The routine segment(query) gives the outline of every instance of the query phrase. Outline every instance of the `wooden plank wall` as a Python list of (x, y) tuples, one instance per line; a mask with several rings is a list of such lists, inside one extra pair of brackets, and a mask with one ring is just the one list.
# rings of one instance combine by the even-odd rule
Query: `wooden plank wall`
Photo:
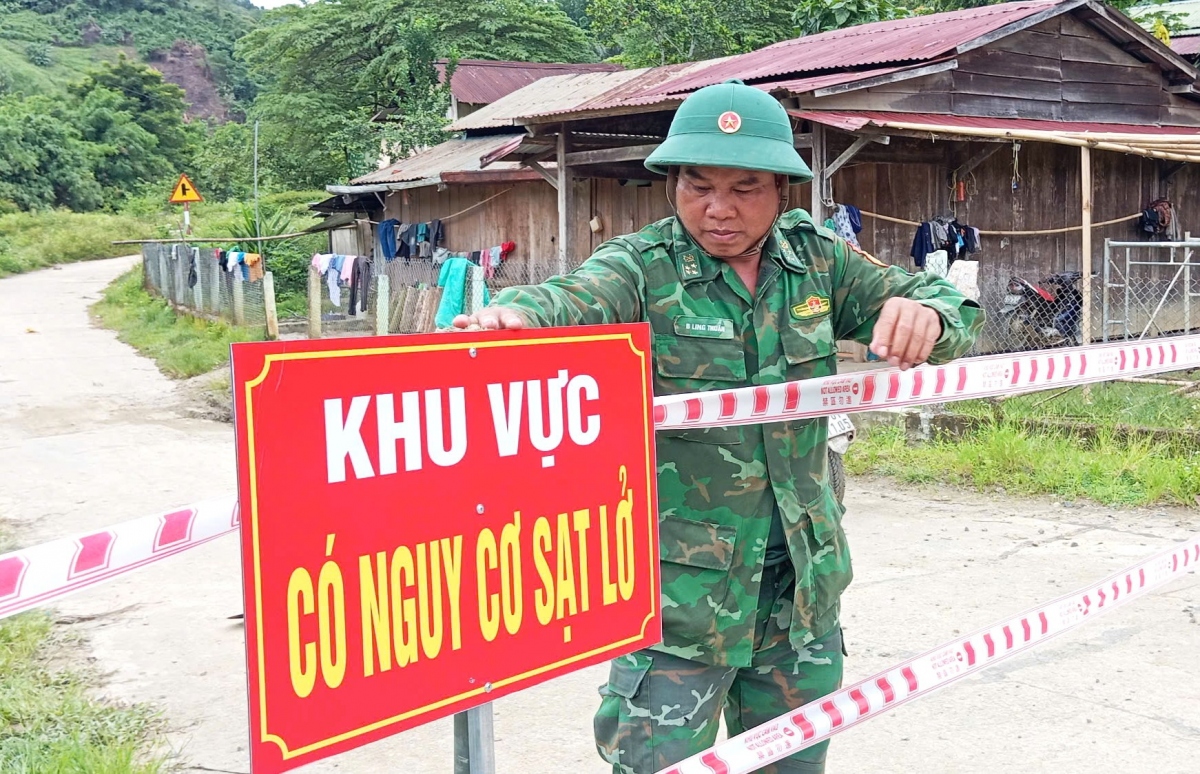
[(525, 270), (532, 266), (553, 261), (557, 254), (557, 201), (555, 189), (541, 180), (505, 184), (449, 185), (442, 190), (431, 187), (392, 192), (386, 199), (384, 216), (406, 222), (425, 222), (463, 212), (444, 222), (445, 238), (443, 246), (455, 252), (468, 252), (485, 249), (511, 240), (517, 244), (516, 250), (510, 257), (511, 265), (503, 274), (523, 282)]
[[(456, 252), (469, 252), (513, 240), (518, 247), (510, 259), (513, 263), (503, 277), (524, 282), (528, 273), (541, 278), (557, 268), (557, 194), (549, 184), (537, 181), (488, 185), (450, 185), (441, 191), (430, 187), (390, 193), (386, 201), (385, 216), (407, 222), (422, 222), (439, 219), (495, 197), (472, 210), (445, 222), (445, 247)], [(574, 180), (574, 235), (575, 254), (568, 263), (576, 265), (607, 239), (635, 231), (646, 224), (671, 214), (661, 181), (645, 187), (621, 186), (617, 180), (596, 178)], [(600, 232), (592, 232), (589, 222), (595, 215), (602, 223)], [(525, 267), (524, 271), (516, 273), (515, 266)]]
[(900, 111), (1030, 119), (1200, 126), (1200, 103), (1166, 92), (1163, 75), (1158, 66), (1140, 61), (1082, 21), (1066, 14), (957, 57), (957, 69), (919, 78), (822, 98), (801, 98), (802, 107), (807, 109)]

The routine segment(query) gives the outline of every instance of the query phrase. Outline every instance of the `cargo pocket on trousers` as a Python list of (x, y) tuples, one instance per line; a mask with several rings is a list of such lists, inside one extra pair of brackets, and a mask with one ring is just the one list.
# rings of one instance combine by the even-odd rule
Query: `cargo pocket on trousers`
[(841, 523), (844, 509), (830, 489), (824, 488), (821, 494), (804, 507), (811, 524), (810, 561), (808, 570), (812, 573), (812, 606), (818, 619), (838, 601), (842, 592), (850, 583), (852, 576), (845, 536)]
[[(608, 682), (600, 690), (602, 700), (594, 720), (594, 732), (598, 754), (610, 764), (620, 764), (638, 772), (652, 771), (648, 735), (653, 730), (636, 725), (649, 722), (649, 711), (642, 713), (648, 703), (643, 696), (639, 698), (644, 680), (653, 663), (650, 657), (637, 653), (617, 658), (611, 662)], [(635, 707), (639, 715), (634, 718)]]
[(679, 639), (712, 646), (716, 638), (717, 611), (721, 610), (728, 593), (730, 572), (737, 535), (736, 527), (664, 514), (659, 520), (660, 564), (662, 579), (662, 615), (664, 638), (671, 642)]

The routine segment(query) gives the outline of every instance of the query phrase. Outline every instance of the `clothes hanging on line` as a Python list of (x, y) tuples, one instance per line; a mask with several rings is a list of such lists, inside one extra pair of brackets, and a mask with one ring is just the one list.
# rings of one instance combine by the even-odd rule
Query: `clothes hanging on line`
[[(324, 277), (328, 288), (332, 305), (341, 306), (341, 287), (349, 285), (351, 292), (350, 302), (352, 315), (355, 302), (358, 298), (355, 291), (361, 282), (364, 272), (369, 283), (373, 262), (367, 257), (337, 254), (315, 253), (312, 258), (311, 265), (318, 275)], [(364, 312), (366, 308), (366, 293), (364, 289), (361, 296)]]
[[(436, 219), (428, 222), (410, 224), (406, 223), (399, 223), (396, 227), (397, 234), (396, 250), (393, 256), (403, 258), (406, 262), (416, 258), (432, 258), (434, 250), (440, 246), (445, 238), (444, 227), (441, 221)], [(391, 260), (387, 256), (385, 251), (385, 260)]]
[(264, 275), (261, 254), (238, 251), (227, 251), (222, 260), (222, 266), (229, 274), (239, 270), (243, 281), (259, 281)]
[(377, 234), (379, 245), (379, 251), (385, 261), (391, 261), (397, 256), (397, 233), (401, 225), (400, 221), (393, 219), (387, 219), (378, 223), (377, 230)]
[(856, 247), (860, 247), (857, 236), (861, 229), (861, 214), (859, 210), (851, 205), (837, 204), (832, 217), (833, 229), (836, 233), (848, 242)]
[(954, 262), (981, 251), (981, 242), (979, 229), (959, 223), (956, 219), (938, 217), (918, 224), (909, 254), (918, 269), (926, 269), (929, 255), (938, 251), (946, 251), (947, 270)]
[[(356, 306), (358, 311), (366, 312), (368, 308), (368, 295), (373, 263), (370, 258), (347, 256), (347, 265), (351, 267), (349, 283), (350, 284), (349, 311), (352, 315), (356, 314)], [(345, 277), (345, 265), (341, 276)]]
[[(490, 302), (490, 295), (486, 285), (478, 277), (483, 271), (480, 266), (461, 256), (451, 256), (442, 265), (437, 285), (444, 288), (435, 318), (435, 327), (440, 328), (450, 328), (456, 315), (475, 311)], [(481, 293), (468, 292), (468, 287), (481, 289)], [(481, 296), (481, 301), (475, 298), (476, 294)]]
[(1144, 209), (1137, 222), (1140, 231), (1152, 237), (1160, 237), (1167, 241), (1182, 241), (1182, 230), (1174, 206), (1169, 200), (1161, 198), (1153, 201)]

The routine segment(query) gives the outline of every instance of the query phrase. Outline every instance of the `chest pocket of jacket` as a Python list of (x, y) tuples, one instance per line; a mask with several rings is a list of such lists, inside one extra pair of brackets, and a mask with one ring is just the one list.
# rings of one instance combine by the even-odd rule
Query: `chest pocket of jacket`
[(655, 335), (655, 355), (657, 372), (661, 379), (675, 381), (673, 392), (684, 392), (735, 387), (747, 380), (744, 349), (740, 340), (662, 335)]
[(836, 354), (836, 343), (831, 319), (828, 315), (814, 322), (794, 322), (781, 332), (782, 344), (788, 367), (787, 379), (791, 380), (826, 375), (833, 372), (832, 367), (821, 368), (823, 362)]

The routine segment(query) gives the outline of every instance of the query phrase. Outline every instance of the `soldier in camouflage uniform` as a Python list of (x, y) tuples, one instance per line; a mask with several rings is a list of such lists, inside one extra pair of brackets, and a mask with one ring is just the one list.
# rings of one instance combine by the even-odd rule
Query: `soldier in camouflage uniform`
[[(835, 373), (837, 339), (859, 340), (896, 367), (947, 361), (966, 353), (982, 324), (982, 310), (943, 279), (884, 265), (814, 222), (804, 210), (786, 211), (788, 185), (810, 181), (813, 175), (794, 148), (789, 118), (777, 101), (758, 89), (732, 82), (701, 89), (680, 105), (666, 140), (645, 162), (650, 170), (668, 175), (667, 188), (677, 214), (604, 244), (575, 271), (540, 284), (505, 289), (487, 309), (454, 321), (461, 330), (649, 321), (654, 332), (655, 395), (785, 382)], [(739, 733), (840, 688), (844, 661), (838, 602), (852, 575), (840, 504), (831, 491), (826, 464), (827, 422), (823, 417), (750, 426), (661, 431), (657, 445), (663, 622), (663, 643), (613, 661), (594, 723), (598, 750), (618, 774), (651, 774), (713, 745), (722, 711), (730, 734)], [(762, 769), (781, 774), (823, 772), (827, 742)]]

